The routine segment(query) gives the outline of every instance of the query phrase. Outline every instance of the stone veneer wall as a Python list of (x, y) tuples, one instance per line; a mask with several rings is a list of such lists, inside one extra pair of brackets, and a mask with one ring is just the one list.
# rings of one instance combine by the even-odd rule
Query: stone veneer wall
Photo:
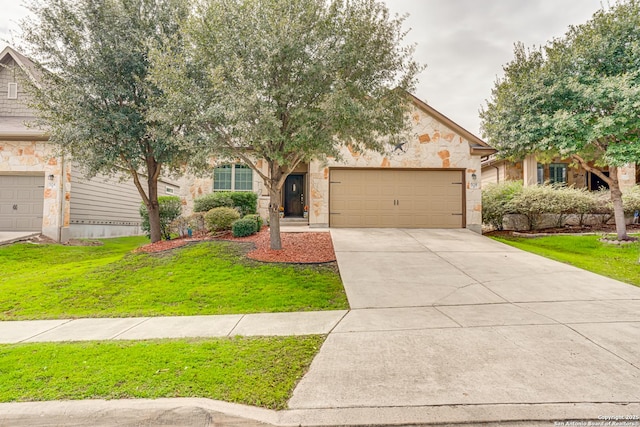
[(342, 159), (329, 158), (326, 162), (316, 161), (311, 162), (309, 168), (310, 193), (311, 197), (309, 220), (310, 226), (325, 227), (329, 225), (329, 168), (337, 166), (348, 167), (404, 168), (464, 169), (466, 172), (466, 227), (474, 231), (481, 232), (481, 213), (480, 156), (471, 156), (469, 141), (420, 109), (415, 107), (411, 113), (412, 131), (406, 138), (407, 143), (399, 151), (390, 146), (389, 152), (384, 154), (369, 151), (362, 153), (346, 147), (341, 152)]
[[(59, 227), (69, 227), (70, 189), (71, 180), (69, 164), (65, 164), (63, 173), (60, 159), (53, 156), (52, 151), (47, 142), (9, 141), (0, 141), (0, 173), (8, 175), (12, 174), (33, 175), (42, 174), (45, 187), (43, 194), (44, 199), (42, 233), (46, 236), (57, 240), (59, 236)], [(62, 223), (61, 213), (60, 204), (63, 203), (63, 212), (64, 222)], [(47, 178), (53, 174), (53, 181)]]

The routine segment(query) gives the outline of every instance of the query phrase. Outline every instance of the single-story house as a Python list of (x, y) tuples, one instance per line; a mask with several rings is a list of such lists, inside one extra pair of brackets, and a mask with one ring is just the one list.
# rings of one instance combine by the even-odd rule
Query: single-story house
[[(139, 211), (141, 199), (131, 179), (101, 176), (86, 179), (81, 170), (66, 159), (56, 155), (46, 132), (26, 125), (34, 119), (34, 113), (27, 107), (28, 95), (23, 89), (24, 78), (36, 79), (35, 66), (31, 61), (12, 48), (6, 47), (0, 54), (0, 231), (20, 231), (40, 233), (57, 241), (66, 241), (71, 238), (104, 237), (141, 234)], [(162, 180), (159, 194), (179, 194), (179, 187), (174, 181)]]
[[(523, 181), (524, 186), (542, 184), (546, 182), (564, 184), (580, 188), (585, 188), (591, 191), (596, 191), (602, 188), (608, 188), (607, 184), (598, 176), (588, 171), (569, 159), (555, 158), (550, 162), (543, 163), (538, 161), (535, 155), (529, 155), (522, 161), (511, 161), (499, 158), (495, 154), (482, 158), (482, 185), (518, 180)], [(617, 169), (622, 191), (634, 186), (639, 182), (640, 176), (635, 165), (631, 164)], [(608, 167), (600, 168), (608, 177)]]
[[(489, 145), (416, 97), (410, 95), (412, 129), (402, 144), (388, 147), (387, 153), (359, 152), (347, 147), (342, 150), (342, 160), (330, 159), (302, 164), (286, 179), (283, 192), (284, 222), (292, 219), (306, 223), (312, 227), (359, 227), (446, 228), (467, 228), (481, 233), (481, 158), (496, 152)], [(257, 174), (242, 163), (218, 165), (210, 178), (193, 179), (181, 184), (181, 195), (191, 207), (193, 199), (213, 191), (254, 191), (258, 193), (260, 214), (268, 218), (269, 197), (266, 189)], [(258, 161), (257, 165), (267, 171), (265, 162)]]

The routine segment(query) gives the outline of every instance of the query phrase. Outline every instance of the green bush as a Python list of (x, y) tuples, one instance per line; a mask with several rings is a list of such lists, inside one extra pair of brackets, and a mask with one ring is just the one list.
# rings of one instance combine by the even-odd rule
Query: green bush
[(249, 191), (237, 192), (216, 192), (205, 195), (195, 199), (194, 202), (194, 212), (207, 212), (213, 208), (222, 207), (233, 207), (239, 210), (242, 216), (249, 214), (255, 214), (257, 211), (257, 194)]
[(258, 232), (262, 229), (263, 221), (261, 217), (257, 214), (249, 214), (251, 215), (246, 215), (243, 219), (247, 218), (252, 220), (254, 222), (255, 226), (255, 231)]
[[(180, 216), (182, 209), (182, 204), (180, 198), (177, 196), (159, 196), (158, 199), (159, 204), (160, 222), (161, 232), (162, 238), (169, 240), (171, 235), (171, 230), (170, 225), (174, 220)], [(150, 227), (148, 211), (143, 202), (140, 207), (139, 212), (142, 218), (142, 222), (141, 226), (143, 230), (150, 237)]]
[(214, 208), (223, 207), (234, 207), (234, 203), (230, 196), (228, 192), (214, 192), (194, 199), (194, 212), (207, 212)]
[(240, 215), (236, 209), (225, 207), (219, 207), (212, 209), (205, 214), (205, 225), (208, 230), (212, 232), (231, 230), (233, 222), (239, 219)]
[(244, 218), (234, 221), (232, 225), (232, 232), (234, 237), (243, 237), (251, 235), (256, 233), (256, 222), (254, 218), (244, 217)]
[(623, 202), (624, 210), (627, 215), (633, 215), (635, 211), (640, 211), (640, 186), (636, 185), (623, 193)]
[(503, 217), (508, 213), (507, 205), (510, 200), (522, 191), (523, 186), (521, 181), (508, 181), (498, 184), (490, 184), (485, 187), (482, 192), (482, 217), (483, 223), (487, 224), (498, 230), (503, 229)]
[(532, 230), (538, 229), (541, 223), (542, 216), (545, 214), (555, 214), (562, 215), (567, 213), (564, 198), (561, 188), (551, 185), (545, 184), (525, 187), (507, 203), (507, 209), (510, 213), (514, 213), (524, 215), (527, 219), (529, 229)]
[(252, 214), (256, 214), (257, 210), (257, 201), (258, 197), (256, 193), (249, 191), (244, 191), (240, 192), (233, 192), (229, 193), (229, 197), (233, 200), (233, 207), (238, 208), (242, 216)]

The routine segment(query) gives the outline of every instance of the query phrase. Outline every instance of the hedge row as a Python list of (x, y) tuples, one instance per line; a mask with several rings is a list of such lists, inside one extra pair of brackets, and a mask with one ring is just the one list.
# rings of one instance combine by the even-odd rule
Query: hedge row
[[(489, 184), (482, 191), (482, 209), (483, 223), (499, 230), (503, 229), (503, 220), (506, 214), (520, 214), (526, 218), (530, 230), (538, 229), (545, 214), (553, 214), (557, 216), (556, 226), (560, 227), (564, 225), (569, 215), (576, 215), (581, 225), (588, 215), (597, 214), (602, 215), (606, 220), (613, 217), (613, 209), (609, 191), (588, 192), (588, 190), (550, 184), (523, 187), (522, 182), (516, 181), (509, 181), (499, 184)], [(640, 211), (640, 187), (636, 186), (623, 193), (623, 203), (626, 214), (631, 215), (636, 211)]]

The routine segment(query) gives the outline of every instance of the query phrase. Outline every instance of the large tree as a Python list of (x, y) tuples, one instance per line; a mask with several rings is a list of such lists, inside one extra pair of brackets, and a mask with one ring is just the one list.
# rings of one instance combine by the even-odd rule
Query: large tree
[[(413, 47), (403, 45), (402, 17), (392, 17), (382, 2), (371, 0), (204, 0), (195, 11), (184, 31), (186, 53), (183, 57), (156, 54), (158, 67), (154, 74), (161, 87), (172, 94), (172, 116), (183, 115), (192, 135), (204, 138), (208, 152), (222, 158), (241, 160), (261, 176), (270, 196), (270, 217), (271, 249), (281, 249), (278, 212), (285, 178), (302, 162), (338, 155), (341, 145), (350, 144), (355, 147), (382, 150), (385, 142), (406, 128), (405, 115), (408, 105), (406, 90), (412, 89), (421, 67), (412, 60)], [(259, 160), (267, 163), (267, 171), (258, 166)]]
[[(483, 133), (502, 154), (513, 159), (521, 159), (527, 154), (568, 157), (588, 171), (598, 176), (610, 186), (618, 239), (627, 239), (625, 221), (617, 167), (630, 163), (637, 163), (640, 159), (640, 1), (628, 0), (597, 12), (587, 23), (570, 28), (564, 37), (556, 39), (541, 48), (526, 49), (522, 44), (516, 44), (514, 60), (504, 67), (504, 77), (497, 81), (486, 107), (481, 112)], [(602, 166), (609, 166), (609, 175), (605, 175), (601, 170)]]
[(40, 67), (38, 83), (31, 85), (32, 105), (41, 122), (50, 131), (50, 140), (75, 162), (83, 166), (90, 177), (100, 173), (111, 175), (130, 174), (149, 213), (151, 242), (161, 240), (158, 198), (158, 180), (167, 166), (176, 165), (186, 154), (178, 143), (176, 136), (179, 126), (169, 121), (156, 119), (152, 111), (165, 103), (163, 92), (147, 78), (150, 68), (149, 49), (162, 49), (162, 42), (178, 33), (179, 23), (188, 13), (187, 2), (179, 0), (35, 0), (27, 6), (34, 16), (21, 22), (23, 49)]

